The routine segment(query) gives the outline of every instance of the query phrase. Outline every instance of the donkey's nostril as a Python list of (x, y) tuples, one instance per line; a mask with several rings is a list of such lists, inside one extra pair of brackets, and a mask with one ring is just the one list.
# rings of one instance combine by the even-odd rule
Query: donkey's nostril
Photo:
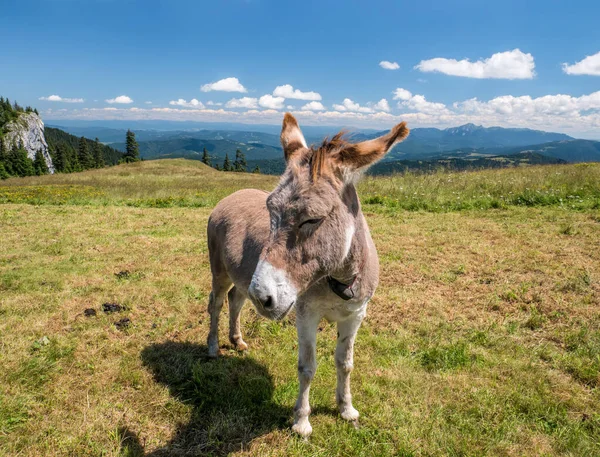
[(267, 296), (265, 300), (262, 303), (264, 308), (267, 309), (272, 307), (273, 305), (273, 300), (272, 296)]

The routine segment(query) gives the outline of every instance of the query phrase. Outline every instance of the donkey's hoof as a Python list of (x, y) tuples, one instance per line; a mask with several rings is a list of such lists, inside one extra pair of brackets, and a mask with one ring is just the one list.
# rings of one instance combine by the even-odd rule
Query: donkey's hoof
[(248, 350), (248, 344), (246, 343), (242, 340), (238, 340), (235, 344), (236, 349), (239, 351), (244, 351)]
[(292, 426), (292, 430), (299, 435), (306, 438), (311, 435), (312, 432), (312, 428), (307, 418), (302, 420), (300, 420)]
[(347, 407), (341, 409), (340, 412), (341, 416), (344, 420), (352, 422), (356, 422), (358, 419), (360, 414), (359, 413), (355, 408), (351, 406), (347, 406)]

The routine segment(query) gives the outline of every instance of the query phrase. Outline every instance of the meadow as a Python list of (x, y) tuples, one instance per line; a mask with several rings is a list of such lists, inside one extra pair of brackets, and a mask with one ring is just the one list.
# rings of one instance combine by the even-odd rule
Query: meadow
[(221, 321), (222, 358), (207, 360), (209, 272), (205, 229), (211, 209), (223, 196), (243, 187), (273, 189), (277, 177), (214, 171), (194, 161), (162, 159), (73, 174), (11, 179), (0, 182), (0, 456), (181, 456), (185, 455), (284, 456), (600, 456), (600, 164), (564, 165), (363, 179), (358, 190), (381, 260), (381, 282), (358, 336), (352, 377), (354, 405), (362, 413), (358, 429), (342, 421), (335, 410), (335, 325), (322, 321), (318, 337), (318, 370), (311, 389), (313, 435), (307, 441), (293, 435), (290, 428), (297, 387), (296, 366), (297, 348), (293, 313), (281, 323), (259, 318), (248, 302), (242, 314), (242, 330), (250, 351), (240, 354), (228, 344), (225, 309)]

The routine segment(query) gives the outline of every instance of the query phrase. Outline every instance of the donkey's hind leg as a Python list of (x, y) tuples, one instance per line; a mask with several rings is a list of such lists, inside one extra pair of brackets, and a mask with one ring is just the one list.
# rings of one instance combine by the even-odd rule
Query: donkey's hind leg
[(219, 348), (218, 334), (219, 330), (219, 316), (228, 290), (231, 284), (231, 281), (227, 284), (213, 280), (213, 285), (209, 300), (208, 309), (210, 316), (210, 331), (207, 339), (208, 353), (209, 357), (215, 358), (218, 356)]
[(231, 343), (239, 350), (243, 351), (248, 349), (248, 345), (243, 341), (240, 326), (240, 313), (245, 301), (245, 295), (235, 286), (228, 292), (229, 314), (230, 323), (229, 330), (229, 338)]

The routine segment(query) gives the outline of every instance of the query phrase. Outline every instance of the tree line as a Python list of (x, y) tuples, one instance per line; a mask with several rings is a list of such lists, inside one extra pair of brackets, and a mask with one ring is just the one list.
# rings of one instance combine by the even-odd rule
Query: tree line
[[(44, 131), (49, 153), (56, 172), (63, 173), (68, 173), (131, 162), (140, 161), (139, 149), (134, 132), (128, 130), (126, 136), (126, 149), (124, 153), (100, 142), (98, 138), (91, 140), (84, 137), (79, 138), (61, 130), (48, 127)], [(8, 144), (4, 137), (7, 132), (5, 127), (9, 123), (17, 120), (22, 113), (32, 113), (39, 114), (37, 110), (30, 107), (23, 108), (15, 102), (12, 105), (8, 99), (0, 97), (0, 179), (48, 174), (49, 170), (41, 150), (36, 152), (33, 160), (28, 157), (27, 151), (19, 141), (13, 144)]]
[[(213, 165), (211, 156), (208, 153), (208, 152), (205, 146), (203, 149), (203, 155), (201, 161), (205, 164), (214, 168), (219, 171), (236, 172), (248, 172), (248, 167), (245, 155), (240, 149), (236, 149), (236, 156), (233, 162), (229, 159), (228, 153), (225, 154), (225, 157), (222, 165), (216, 163)], [(254, 168), (253, 173), (260, 173), (260, 169), (258, 165)]]

